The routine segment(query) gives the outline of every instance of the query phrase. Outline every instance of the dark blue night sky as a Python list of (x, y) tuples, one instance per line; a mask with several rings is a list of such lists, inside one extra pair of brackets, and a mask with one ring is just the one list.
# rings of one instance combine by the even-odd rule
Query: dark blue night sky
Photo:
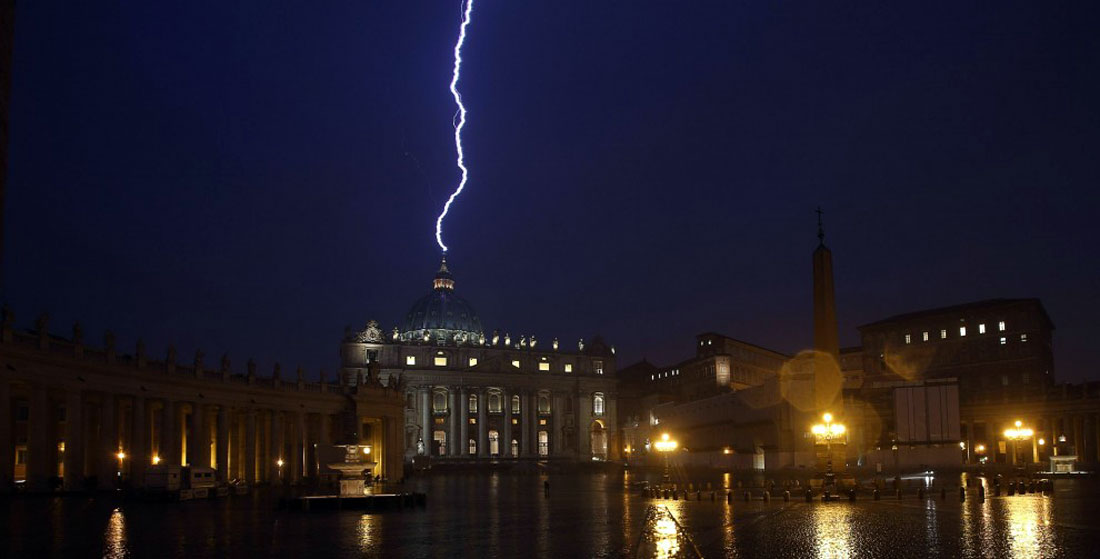
[[(1095, 378), (1100, 293), (1100, 101), (1100, 18), (1094, 2), (1001, 2), (970, 6), (957, 2), (527, 1), (477, 0), (461, 86), (470, 113), (465, 135), (471, 178), (445, 225), (457, 290), (477, 307), (486, 327), (568, 344), (600, 332), (619, 348), (623, 363), (643, 357), (662, 364), (692, 356), (694, 334), (712, 330), (789, 353), (811, 344), (811, 253), (816, 245), (814, 207), (826, 209), (827, 244), (833, 249), (842, 345), (858, 344), (855, 326), (901, 312), (995, 297), (1041, 297), (1055, 324), (1057, 379)], [(110, 327), (128, 349), (140, 335), (158, 356), (173, 342), (185, 363), (200, 346), (212, 364), (227, 350), (239, 371), (251, 355), (267, 373), (274, 362), (334, 372), (343, 326), (377, 318), (388, 331), (429, 287), (438, 258), (433, 221), (455, 181), (449, 79), (460, 8), (457, 0), (199, 2), (19, 2), (16, 27), (3, 290), (22, 327), (49, 310), (54, 331), (65, 334), (78, 318), (92, 344)]]

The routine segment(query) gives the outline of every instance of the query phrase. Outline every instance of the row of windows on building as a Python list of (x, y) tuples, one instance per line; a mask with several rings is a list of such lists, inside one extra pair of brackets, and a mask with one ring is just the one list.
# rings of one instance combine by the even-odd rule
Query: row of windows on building
[[(440, 391), (433, 392), (432, 409), (434, 413), (444, 414), (448, 412), (447, 393)], [(498, 392), (492, 391), (488, 393), (487, 409), (488, 413), (497, 414), (502, 413), (502, 395)], [(595, 416), (602, 416), (605, 412), (605, 395), (601, 392), (592, 394), (592, 411)], [(539, 394), (537, 401), (537, 410), (539, 414), (551, 414), (551, 400), (549, 395)], [(467, 402), (469, 413), (474, 414), (478, 412), (479, 398), (477, 394), (469, 394)], [(510, 404), (512, 415), (519, 415), (521, 411), (521, 398), (517, 395), (513, 395)], [(414, 395), (410, 394), (410, 406)]]
[[(433, 365), (437, 367), (448, 367), (450, 358), (441, 352), (433, 357)], [(537, 365), (538, 370), (542, 372), (547, 372), (551, 371), (551, 363), (544, 358)], [(593, 363), (593, 369), (596, 374), (603, 374), (603, 362), (596, 359)], [(415, 355), (406, 355), (405, 360), (405, 366), (417, 366), (417, 359)], [(562, 372), (567, 373), (572, 373), (574, 369), (572, 363), (564, 363), (562, 366)], [(478, 365), (479, 361), (477, 357), (469, 357), (467, 367), (473, 367)], [(515, 368), (519, 369), (522, 363), (517, 359), (513, 359), (510, 363)]]
[(667, 371), (651, 374), (651, 381), (663, 378), (673, 377), (681, 375), (679, 369), (672, 369)]
[[(987, 333), (987, 328), (985, 322), (978, 324), (978, 334), (983, 335)], [(959, 338), (967, 337), (968, 331), (967, 326), (959, 326)], [(903, 336), (905, 345), (913, 343), (913, 335), (906, 332)], [(931, 338), (930, 331), (923, 331), (921, 334), (921, 341), (928, 342)], [(1006, 325), (1005, 321), (999, 321), (997, 325), (997, 332), (1006, 332)], [(948, 339), (948, 329), (941, 329), (939, 332), (939, 339)], [(1020, 334), (1020, 342), (1027, 342), (1027, 334)], [(1001, 345), (1007, 344), (1007, 336), (1001, 336), (1000, 341)]]
[[(434, 447), (433, 454), (443, 456), (447, 454), (447, 433), (442, 430), (435, 430), (433, 434)], [(496, 430), (489, 430), (488, 435), (488, 451), (491, 456), (500, 456), (500, 433)], [(549, 456), (549, 431), (539, 430), (537, 437), (537, 451), (540, 456)], [(477, 440), (471, 437), (467, 443), (467, 451), (470, 456), (477, 455)], [(510, 442), (511, 456), (519, 455), (519, 442), (516, 438)]]

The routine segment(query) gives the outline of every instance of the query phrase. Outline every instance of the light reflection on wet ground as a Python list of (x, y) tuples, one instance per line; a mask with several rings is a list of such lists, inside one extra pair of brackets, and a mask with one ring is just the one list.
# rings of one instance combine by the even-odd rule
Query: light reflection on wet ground
[[(514, 557), (633, 556), (649, 505), (655, 502), (628, 488), (632, 479), (616, 474), (550, 475), (551, 498), (542, 496), (543, 476), (518, 474), (455, 473), (418, 479), (405, 488), (429, 494), (426, 508), (370, 514), (351, 511), (307, 514), (276, 510), (273, 490), (225, 501), (172, 504), (112, 503), (104, 499), (73, 497), (63, 499), (23, 498), (0, 500), (0, 556), (208, 557), (303, 556)], [(1038, 494), (992, 497), (980, 502), (974, 493), (962, 504), (955, 493), (922, 501), (910, 494), (900, 501), (888, 497), (876, 502), (863, 495), (857, 502), (810, 503), (776, 498), (770, 502), (657, 500), (669, 509), (706, 557), (1089, 557), (1100, 545), (1100, 483), (1093, 480), (1058, 480), (1054, 497)]]

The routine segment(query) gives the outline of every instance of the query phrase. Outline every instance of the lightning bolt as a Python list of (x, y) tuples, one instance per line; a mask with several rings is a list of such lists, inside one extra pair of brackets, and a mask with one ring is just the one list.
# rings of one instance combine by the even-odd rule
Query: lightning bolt
[(462, 143), (462, 131), (465, 125), (467, 111), (462, 101), (461, 95), (457, 88), (459, 80), (462, 60), (461, 51), (466, 38), (467, 27), (470, 22), (474, 0), (464, 0), (463, 16), (457, 41), (454, 47), (454, 58), (453, 75), (450, 84), (450, 91), (457, 106), (457, 110), (453, 119), (454, 134), (457, 158), (456, 163), (461, 172), (461, 178), (456, 189), (449, 197), (436, 221), (436, 240), (444, 253), (448, 250), (442, 239), (442, 224), (452, 204), (465, 187), (468, 177), (468, 171), (465, 165), (464, 154)]

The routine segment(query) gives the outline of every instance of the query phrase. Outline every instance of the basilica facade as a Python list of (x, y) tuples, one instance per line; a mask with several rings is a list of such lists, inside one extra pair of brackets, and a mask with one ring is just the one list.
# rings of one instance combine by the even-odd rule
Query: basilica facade
[(547, 343), (530, 336), (515, 336), (497, 331), (487, 334), (472, 304), (455, 294), (455, 282), (444, 258), (429, 293), (415, 302), (398, 326), (386, 332), (372, 319), (362, 331), (347, 330), (341, 347), (342, 379), (347, 386), (382, 385), (395, 388), (404, 395), (404, 455), (406, 460), (457, 461), (536, 460), (600, 461), (618, 459), (614, 348), (598, 338), (566, 345), (554, 339)]

